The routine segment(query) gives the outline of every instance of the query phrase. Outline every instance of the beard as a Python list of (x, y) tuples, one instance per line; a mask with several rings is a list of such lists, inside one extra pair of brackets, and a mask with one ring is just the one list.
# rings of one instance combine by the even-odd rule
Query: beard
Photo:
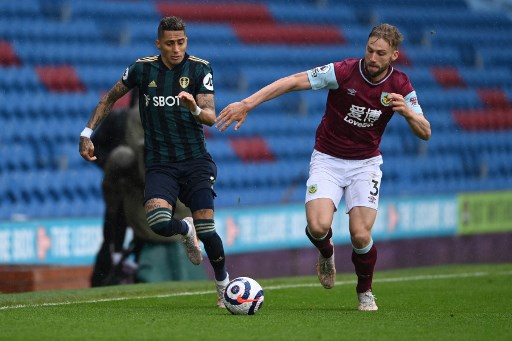
[(381, 75), (387, 71), (389, 67), (389, 63), (375, 71), (373, 71), (369, 70), (368, 65), (365, 61), (364, 67), (366, 72), (371, 78), (375, 78)]

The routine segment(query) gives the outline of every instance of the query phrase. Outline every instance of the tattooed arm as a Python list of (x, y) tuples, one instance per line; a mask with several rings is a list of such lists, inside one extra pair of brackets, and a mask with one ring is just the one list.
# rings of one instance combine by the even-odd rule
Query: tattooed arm
[[(93, 112), (86, 126), (93, 130), (106, 118), (116, 101), (126, 94), (130, 89), (123, 84), (121, 80), (119, 80), (108, 93), (103, 96)], [(85, 160), (90, 161), (96, 160), (96, 156), (94, 156), (94, 145), (89, 137), (80, 136), (79, 151), (81, 155)]]
[(197, 94), (197, 100), (198, 106), (202, 109), (201, 113), (198, 118), (202, 123), (206, 125), (211, 126), (215, 123), (216, 116), (214, 98), (214, 94)]

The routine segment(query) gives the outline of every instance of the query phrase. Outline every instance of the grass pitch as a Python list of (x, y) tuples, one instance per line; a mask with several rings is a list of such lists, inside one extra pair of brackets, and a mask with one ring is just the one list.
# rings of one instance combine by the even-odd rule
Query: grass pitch
[(77, 290), (65, 290), (11, 294), (0, 294), (0, 340), (9, 340), (238, 340), (484, 340), (510, 340), (512, 336), (512, 264), (473, 265), (418, 268), (395, 271), (381, 271), (376, 273), (373, 286), (379, 308), (378, 312), (360, 312), (356, 310), (355, 280), (353, 274), (338, 274), (336, 287), (327, 291), (321, 287), (316, 277), (299, 277), (262, 280), (257, 279), (264, 289), (265, 302), (256, 316), (235, 316), (215, 307), (214, 283), (210, 281), (176, 282), (128, 285)]

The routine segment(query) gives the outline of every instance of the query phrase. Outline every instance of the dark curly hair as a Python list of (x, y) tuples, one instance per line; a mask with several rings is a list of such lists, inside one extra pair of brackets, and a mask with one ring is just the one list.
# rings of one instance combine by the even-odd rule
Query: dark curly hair
[(173, 16), (169, 16), (161, 19), (160, 23), (158, 27), (158, 37), (162, 36), (163, 31), (185, 31), (186, 27), (186, 25), (184, 21), (180, 18)]

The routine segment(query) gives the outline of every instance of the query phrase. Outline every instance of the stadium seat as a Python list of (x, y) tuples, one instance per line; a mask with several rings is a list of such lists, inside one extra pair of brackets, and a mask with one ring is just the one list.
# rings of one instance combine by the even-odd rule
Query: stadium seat
[(306, 24), (329, 25), (337, 25), (341, 23), (348, 26), (357, 24), (357, 17), (353, 9), (349, 5), (341, 4), (331, 4), (328, 6), (319, 6), (303, 5), (291, 6), (286, 3), (269, 3), (268, 7), (274, 20), (280, 23), (297, 23)]
[(500, 66), (496, 66), (492, 68), (481, 69), (469, 68), (459, 68), (458, 71), (460, 75), (464, 81), (464, 83), (471, 87), (480, 88), (484, 88), (490, 87), (494, 88), (507, 87), (512, 87), (512, 72), (510, 68)]
[(314, 144), (314, 138), (315, 137), (311, 136), (307, 138), (300, 136), (270, 136), (266, 139), (269, 147), (279, 160), (288, 160), (303, 159), (307, 160), (311, 154), (313, 150)]
[(121, 22), (126, 21), (146, 21), (154, 22), (159, 20), (159, 15), (154, 6), (153, 3), (124, 1), (120, 3), (106, 1), (102, 1), (100, 6), (95, 1), (79, 0), (70, 2), (71, 18), (94, 18), (96, 21), (104, 23), (110, 23), (113, 21)]
[(40, 13), (40, 0), (27, 0), (25, 1), (0, 1), (0, 18), (5, 19), (11, 19), (21, 18), (25, 19), (32, 18), (37, 18)]
[(9, 41), (31, 40), (36, 41), (42, 41), (66, 43), (71, 40), (76, 41), (89, 42), (101, 42), (101, 36), (97, 24), (93, 21), (82, 18), (71, 21), (57, 21), (44, 18), (39, 15), (34, 18), (26, 18), (12, 19), (0, 18), (0, 35)]
[(229, 143), (240, 160), (244, 162), (255, 162), (272, 161), (275, 157), (264, 138), (257, 136), (250, 137), (234, 138), (230, 139)]
[(2, 159), (3, 169), (10, 171), (23, 171), (30, 170), (36, 168), (36, 161), (34, 148), (28, 143), (24, 143), (18, 142), (16, 143), (11, 143), (7, 145), (1, 145), (0, 148)]
[[(0, 219), (5, 220), (17, 215), (35, 217), (100, 216), (104, 209), (101, 194), (101, 169), (81, 158), (77, 150), (77, 136), (101, 97), (121, 76), (125, 69), (138, 58), (159, 54), (154, 45), (157, 21), (166, 14), (182, 16), (187, 21), (188, 53), (209, 61), (214, 69), (216, 114), (229, 104), (242, 99), (278, 78), (351, 57), (362, 58), (369, 29), (380, 21), (397, 24), (405, 37), (396, 66), (410, 77), (433, 133), (430, 141), (421, 141), (412, 134), (406, 120), (397, 113), (390, 122), (381, 144), (384, 176), (381, 192), (395, 196), (512, 189), (512, 113), (512, 72), (509, 67), (512, 21), (503, 13), (495, 11), (476, 11), (464, 0), (433, 0), (429, 1), (389, 0), (384, 7), (371, 0), (341, 2), (306, 0), (260, 0), (232, 3), (217, 3), (200, 1), (164, 2), (89, 0), (61, 1), (24, 0), (16, 2), (0, 0), (0, 125), (3, 129), (0, 135)], [(285, 202), (303, 203), (309, 163), (315, 140), (315, 132), (325, 110), (326, 91), (305, 91), (291, 93), (265, 103), (253, 110), (242, 127), (236, 132), (231, 128), (222, 133), (213, 127), (205, 127), (207, 148), (215, 159), (218, 169), (216, 206), (223, 207), (274, 205)], [(309, 31), (299, 32), (302, 28), (316, 32), (318, 39), (308, 38), (309, 45), (292, 45), (303, 41)], [(46, 71), (67, 65), (53, 74)]]
[(273, 19), (266, 6), (261, 4), (248, 2), (220, 3), (174, 3), (170, 4), (162, 2), (157, 2), (156, 7), (161, 16), (174, 15), (182, 18), (187, 21), (199, 22), (230, 23), (265, 23), (272, 22)]
[(206, 144), (208, 150), (212, 156), (215, 161), (221, 163), (238, 161), (239, 159), (232, 147), (229, 143), (227, 139), (207, 139)]
[(99, 93), (110, 89), (117, 81), (121, 79), (123, 73), (127, 65), (123, 68), (120, 66), (107, 66), (101, 67), (90, 65), (85, 66), (79, 66), (75, 68), (75, 73), (76, 71), (78, 77), (88, 91)]
[[(491, 46), (475, 46), (477, 59), (479, 61), (480, 65), (486, 68), (492, 68), (496, 65), (506, 65), (510, 60), (509, 58), (512, 52), (510, 45), (504, 44), (499, 44)], [(510, 31), (507, 29), (506, 34), (507, 39), (512, 39), (510, 35)]]
[(41, 82), (38, 78), (33, 67), (29, 66), (21, 66), (19, 67), (12, 67), (0, 68), (0, 90), (5, 93), (34, 92), (40, 92), (44, 90), (43, 84)]
[(86, 164), (86, 161), (82, 158), (78, 152), (78, 146), (77, 142), (74, 143), (64, 142), (62, 143), (57, 143), (52, 146), (52, 159), (56, 169), (64, 170), (71, 169), (78, 169)]

